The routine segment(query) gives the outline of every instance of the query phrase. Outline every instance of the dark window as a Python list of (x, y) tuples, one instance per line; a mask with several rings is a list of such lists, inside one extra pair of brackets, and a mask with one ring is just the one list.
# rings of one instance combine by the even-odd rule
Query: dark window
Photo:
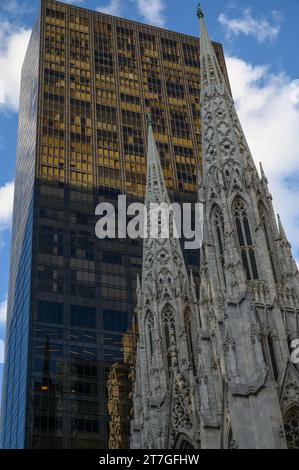
[(86, 214), (77, 213), (76, 216), (76, 223), (78, 224), (87, 225), (88, 223), (88, 215)]
[(220, 271), (224, 284), (226, 284), (225, 272), (224, 265), (224, 224), (223, 215), (221, 210), (219, 207), (215, 207), (214, 212), (213, 210), (213, 215), (215, 234), (215, 247), (217, 252), (219, 263)]
[(78, 432), (87, 433), (98, 433), (99, 431), (99, 423), (98, 421), (94, 421), (83, 419), (75, 419), (75, 427)]
[(148, 312), (146, 322), (147, 333), (147, 337), (149, 348), (150, 357), (152, 357), (154, 349), (153, 346), (153, 334), (154, 324), (154, 320), (153, 316), (151, 312)]
[(268, 339), (268, 344), (270, 356), (272, 368), (273, 374), (276, 381), (278, 377), (278, 371), (276, 359), (274, 346), (272, 337), (269, 334)]
[(187, 261), (189, 265), (198, 266), (199, 266), (200, 263), (200, 259), (199, 254), (193, 251), (188, 250), (186, 255), (187, 257)]
[(114, 331), (123, 332), (127, 331), (127, 330), (129, 326), (129, 317), (128, 313), (124, 311), (120, 311), (112, 310), (105, 309), (104, 311), (103, 309), (103, 317), (104, 329), (106, 330), (110, 330)]
[(102, 261), (105, 263), (120, 265), (122, 264), (122, 256), (117, 254), (105, 253), (103, 253)]
[(71, 294), (71, 295), (89, 298), (95, 298), (95, 294), (96, 292), (95, 287), (83, 284), (71, 284), (70, 290)]
[(37, 321), (47, 323), (62, 324), (63, 322), (63, 304), (53, 302), (43, 301), (38, 301), (37, 312)]
[(71, 325), (75, 327), (94, 328), (96, 327), (96, 310), (95, 308), (85, 307), (77, 305), (72, 305), (71, 308)]
[(186, 310), (184, 317), (185, 323), (185, 327), (187, 338), (187, 345), (189, 361), (190, 365), (191, 365), (194, 372), (196, 371), (195, 364), (194, 351), (193, 346), (192, 329), (190, 311)]
[(239, 244), (241, 251), (241, 255), (244, 267), (246, 274), (248, 280), (256, 280), (259, 278), (253, 243), (252, 238), (246, 207), (244, 202), (238, 197), (234, 205), (234, 216), (236, 228)]
[(269, 256), (271, 264), (273, 274), (275, 282), (277, 283), (277, 276), (276, 272), (274, 259), (273, 252), (270, 240), (273, 240), (273, 235), (271, 225), (269, 222), (269, 216), (263, 204), (260, 202), (258, 207), (260, 219), (263, 225), (266, 242)]
[(96, 106), (97, 116), (97, 120), (101, 122), (106, 122), (111, 124), (115, 124), (117, 116), (116, 112), (116, 108), (98, 104)]

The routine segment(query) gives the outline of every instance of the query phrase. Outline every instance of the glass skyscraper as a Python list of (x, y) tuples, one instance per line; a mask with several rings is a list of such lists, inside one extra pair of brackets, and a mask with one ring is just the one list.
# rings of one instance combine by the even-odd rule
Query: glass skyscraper
[[(170, 196), (174, 200), (180, 202), (196, 201), (196, 169), (201, 160), (199, 39), (193, 37), (49, 0), (42, 0), (39, 15), (30, 40), (22, 71), (8, 310), (5, 366), (1, 414), (1, 447), (7, 448), (125, 448), (129, 446), (130, 401), (134, 376), (134, 343), (136, 332), (134, 324), (136, 277), (141, 270), (142, 242), (126, 239), (100, 240), (95, 237), (95, 208), (99, 202), (108, 201), (116, 204), (118, 194), (126, 194), (129, 201), (143, 201), (146, 174), (146, 113), (152, 111), (155, 135)], [(185, 259), (198, 277), (198, 254), (189, 250)], [(214, 44), (220, 65), (226, 74), (223, 52), (220, 44)]]

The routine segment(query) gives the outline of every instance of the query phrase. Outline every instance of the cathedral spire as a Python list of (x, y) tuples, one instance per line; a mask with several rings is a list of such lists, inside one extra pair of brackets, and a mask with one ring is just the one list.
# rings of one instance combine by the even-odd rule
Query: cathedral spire
[(202, 84), (205, 86), (211, 86), (212, 84), (225, 85), (225, 80), (222, 72), (211, 41), (208, 34), (205, 24), (203, 12), (200, 5), (200, 3), (197, 10), (197, 15), (199, 19), (200, 29), (201, 34), (200, 39), (200, 48), (201, 68), (201, 72)]
[(235, 108), (233, 100), (226, 77), (222, 70), (214, 48), (207, 31), (201, 7), (199, 5), (197, 14), (199, 19), (200, 31), (201, 94), (200, 92), (202, 127), (203, 161), (203, 174), (206, 186), (206, 177), (211, 167), (215, 170), (214, 164), (220, 167), (231, 165), (234, 160), (237, 166), (248, 167), (257, 174), (256, 168), (241, 125)]
[(153, 126), (152, 114), (148, 113), (147, 117), (148, 137), (147, 165), (147, 173), (146, 194), (145, 203), (160, 203), (164, 202), (170, 204), (161, 164), (156, 143), (154, 135)]
[[(196, 449), (198, 429), (192, 423), (198, 423), (199, 411), (192, 406), (192, 396), (196, 370), (199, 317), (199, 310), (193, 274), (190, 283), (179, 238), (174, 231), (175, 217), (178, 204), (170, 204), (153, 130), (153, 121), (150, 113), (147, 117), (148, 132), (147, 177), (145, 203), (147, 211), (147, 228), (152, 228), (152, 224), (158, 224), (158, 230), (155, 235), (148, 231), (143, 243), (142, 283), (137, 278), (137, 304), (139, 339), (137, 346), (137, 360), (134, 399), (134, 415), (133, 432), (131, 437), (132, 447), (141, 447), (150, 443), (151, 448), (172, 448), (178, 435), (189, 433)], [(152, 212), (157, 210), (158, 217), (152, 217)]]
[[(166, 259), (168, 263), (171, 274), (180, 272), (185, 279), (188, 278), (183, 255), (179, 239), (174, 236), (174, 229), (175, 219), (172, 205), (169, 198), (153, 130), (153, 122), (151, 113), (147, 114), (148, 134), (147, 169), (147, 177), (145, 203), (149, 217), (155, 209), (154, 205), (161, 207), (161, 223), (164, 223), (169, 211), (168, 225), (169, 233), (169, 239), (167, 236), (167, 230), (163, 236), (151, 238), (151, 236), (145, 238), (143, 246), (143, 263), (142, 286), (144, 286), (145, 280), (147, 275), (154, 270), (158, 272), (161, 267), (166, 267)], [(150, 235), (149, 230), (155, 221), (147, 219), (147, 227), (148, 235)], [(148, 263), (144, 262), (147, 258), (153, 260), (149, 269)], [(167, 210), (162, 218), (162, 214), (164, 208)], [(163, 253), (162, 259), (160, 256), (161, 249)], [(156, 274), (152, 277), (156, 279)], [(159, 216), (159, 208), (158, 212), (157, 216)]]

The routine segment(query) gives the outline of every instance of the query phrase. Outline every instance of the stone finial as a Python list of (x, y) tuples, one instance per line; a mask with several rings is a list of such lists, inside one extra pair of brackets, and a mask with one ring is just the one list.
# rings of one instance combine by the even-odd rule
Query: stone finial
[(268, 183), (268, 181), (266, 176), (261, 162), (260, 163), (260, 169), (261, 175), (261, 179), (267, 183)]
[(199, 19), (204, 17), (203, 11), (201, 7), (201, 5), (199, 2), (197, 9), (197, 15)]
[(152, 114), (150, 110), (147, 115), (147, 123), (148, 127), (153, 126), (153, 123)]
[(279, 235), (281, 240), (286, 240), (287, 242), (287, 237), (279, 214), (277, 214), (278, 223), (279, 231)]

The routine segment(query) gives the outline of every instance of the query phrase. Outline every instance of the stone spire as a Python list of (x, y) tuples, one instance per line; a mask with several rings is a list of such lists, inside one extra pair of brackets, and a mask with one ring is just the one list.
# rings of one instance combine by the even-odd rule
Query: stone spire
[(210, 86), (213, 84), (218, 84), (225, 85), (225, 80), (222, 72), (212, 44), (209, 38), (205, 24), (203, 12), (200, 5), (200, 3), (198, 7), (197, 13), (199, 20), (201, 33), (200, 42), (201, 71), (202, 77), (202, 85), (206, 86)]
[(149, 231), (149, 224), (154, 220), (147, 218), (148, 236), (144, 239), (143, 250), (142, 283), (137, 282), (137, 306), (139, 337), (137, 348), (136, 378), (134, 393), (134, 418), (132, 424), (131, 447), (171, 448), (180, 434), (188, 435), (194, 446), (198, 447), (198, 430), (199, 410), (195, 410), (192, 404), (195, 379), (195, 365), (197, 361), (197, 333), (199, 329), (199, 313), (194, 280), (192, 274), (190, 283), (179, 239), (174, 237), (172, 232), (173, 210), (169, 199), (153, 131), (152, 115), (147, 115), (148, 129), (147, 180), (145, 202), (148, 216), (153, 204), (163, 205), (169, 209), (169, 235), (155, 237)]
[(221, 166), (225, 165), (228, 160), (235, 161), (238, 165), (247, 166), (247, 163), (257, 173), (243, 130), (241, 126), (227, 82), (221, 69), (213, 46), (207, 31), (201, 7), (199, 7), (198, 12), (200, 30), (201, 94), (202, 122), (203, 158), (203, 176), (206, 184), (206, 176), (210, 167), (214, 165)]
[(145, 201), (146, 205), (150, 203), (164, 203), (170, 204), (161, 164), (156, 143), (153, 130), (153, 125), (152, 116), (149, 112), (147, 116), (148, 134), (148, 140), (147, 163), (147, 173), (146, 192), (146, 196)]
[[(149, 267), (148, 260), (152, 260), (150, 267), (151, 272), (156, 269), (154, 280), (156, 280), (158, 272), (162, 267), (166, 268), (167, 264), (173, 275), (178, 275), (180, 272), (180, 277), (188, 278), (180, 243), (178, 238), (173, 237), (173, 227), (174, 223), (173, 212), (166, 185), (154, 135), (152, 117), (150, 112), (147, 117), (148, 131), (147, 168), (147, 176), (145, 202), (148, 217), (147, 224), (147, 236), (145, 239), (143, 249), (143, 267), (142, 284), (143, 286), (149, 272), (148, 267)], [(169, 238), (157, 237), (159, 238), (150, 238), (150, 224), (153, 220), (149, 220), (150, 211), (153, 204), (163, 205), (169, 209), (169, 234)], [(168, 216), (167, 209), (164, 215)], [(162, 216), (162, 226), (164, 221)]]
[[(203, 159), (203, 182), (199, 186), (199, 200), (204, 206), (204, 241), (201, 253), (200, 309), (206, 336), (202, 344), (202, 360), (211, 357), (211, 363), (219, 363), (219, 379), (224, 385), (222, 392), (228, 407), (234, 439), (240, 448), (285, 447), (285, 442), (280, 442), (278, 435), (282, 420), (277, 393), (267, 374), (267, 367), (272, 367), (263, 351), (261, 339), (263, 332), (260, 325), (265, 323), (282, 339), (285, 334), (280, 308), (274, 300), (281, 297), (280, 291), (276, 290), (273, 271), (279, 265), (275, 249), (277, 234), (276, 221), (273, 225), (271, 198), (264, 172), (261, 166), (261, 179), (258, 173), (237, 114), (231, 94), (206, 28), (203, 11), (199, 5), (197, 12), (200, 24), (201, 104), (202, 151)], [(289, 355), (286, 342), (276, 343), (276, 354), (281, 360), (277, 366), (281, 374)], [(287, 286), (293, 285), (295, 277), (290, 261), (280, 262), (284, 269)], [(285, 243), (281, 241), (280, 254), (287, 260), (291, 260)], [(254, 410), (263, 408), (264, 417), (255, 417)], [(208, 369), (206, 378), (213, 383), (213, 373)], [(244, 414), (251, 416), (244, 431)], [(212, 344), (211, 352), (203, 350), (208, 341)], [(264, 313), (270, 307), (273, 313), (266, 319)], [(201, 399), (205, 395), (202, 388)]]
[(288, 280), (288, 287), (291, 287), (299, 296), (299, 275), (298, 268), (292, 253), (291, 245), (286, 235), (283, 225), (281, 221), (280, 215), (277, 215), (278, 220), (279, 234), (279, 240), (278, 240), (281, 252), (281, 271), (282, 277), (284, 281)]
[(282, 241), (289, 243), (284, 229), (283, 225), (281, 221), (280, 215), (279, 214), (277, 215), (279, 231), (279, 236)]

